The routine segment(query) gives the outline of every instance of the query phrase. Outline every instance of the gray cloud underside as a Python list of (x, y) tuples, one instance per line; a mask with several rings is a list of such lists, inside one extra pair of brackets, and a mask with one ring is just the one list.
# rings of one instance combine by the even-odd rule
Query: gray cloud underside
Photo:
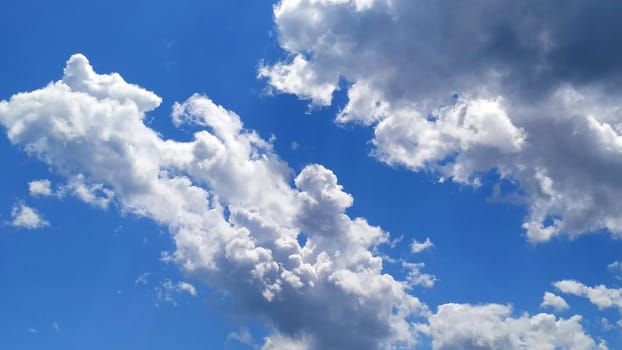
[(622, 13), (622, 3), (612, 0), (596, 1), (426, 1), (392, 0), (282, 0), (274, 10), (279, 43), (291, 55), (285, 61), (261, 67), (259, 73), (275, 90), (310, 99), (314, 105), (329, 105), (340, 80), (348, 81), (348, 103), (337, 116), (338, 123), (352, 122), (372, 126), (375, 130), (373, 155), (387, 164), (403, 166), (415, 171), (429, 169), (460, 183), (478, 184), (480, 174), (494, 169), (502, 178), (519, 183), (520, 194), (502, 194), (526, 204), (529, 210), (523, 224), (530, 242), (542, 242), (559, 235), (573, 236), (606, 228), (618, 237), (622, 232), (622, 174), (622, 109), (619, 97), (622, 91), (622, 24), (617, 14)]

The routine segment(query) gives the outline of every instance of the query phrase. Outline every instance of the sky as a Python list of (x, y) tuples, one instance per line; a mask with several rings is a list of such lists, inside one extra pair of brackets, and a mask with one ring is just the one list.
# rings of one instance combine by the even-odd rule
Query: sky
[(152, 1), (97, 2), (25, 0), (4, 5), (0, 15), (0, 36), (4, 54), (0, 56), (0, 158), (3, 163), (0, 197), (0, 349), (259, 349), (263, 350), (376, 349), (622, 349), (622, 102), (622, 21), (622, 3), (617, 0), (549, 2), (408, 0)]

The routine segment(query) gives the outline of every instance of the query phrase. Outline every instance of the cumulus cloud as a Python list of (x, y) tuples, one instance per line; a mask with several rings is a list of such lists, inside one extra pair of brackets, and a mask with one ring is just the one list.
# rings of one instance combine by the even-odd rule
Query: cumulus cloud
[[(149, 218), (169, 228), (176, 248), (166, 257), (181, 266), (186, 273), (233, 299), (245, 311), (263, 319), (272, 331), (263, 347), (282, 349), (284, 343), (306, 349), (381, 349), (392, 346), (414, 346), (417, 340), (416, 322), (427, 314), (427, 307), (410, 293), (416, 286), (430, 282), (400, 280), (383, 271), (382, 258), (374, 253), (379, 245), (387, 243), (390, 236), (379, 227), (370, 225), (364, 218), (352, 218), (345, 212), (353, 203), (353, 197), (343, 190), (335, 174), (321, 165), (308, 165), (297, 175), (274, 154), (271, 143), (244, 127), (239, 117), (204, 96), (196, 95), (173, 107), (173, 120), (177, 125), (192, 124), (202, 129), (187, 143), (164, 139), (143, 123), (145, 113), (159, 106), (161, 99), (153, 93), (123, 80), (119, 74), (96, 74), (85, 56), (77, 54), (68, 60), (63, 79), (38, 90), (14, 95), (7, 101), (0, 101), (0, 121), (11, 142), (47, 164), (66, 180), (79, 199), (94, 206), (104, 207), (113, 202), (122, 212)], [(166, 281), (157, 287), (163, 300), (173, 299), (174, 292), (197, 293), (191, 285)], [(302, 247), (297, 238), (301, 233), (308, 239)], [(420, 277), (423, 265), (411, 269)]]
[(618, 170), (622, 167), (622, 105), (618, 97), (622, 91), (622, 49), (613, 43), (622, 41), (622, 23), (612, 14), (622, 12), (622, 3), (612, 0), (595, 3), (576, 0), (568, 1), (562, 9), (552, 4), (534, 0), (516, 2), (372, 0), (317, 1), (313, 0), (281, 0), (273, 10), (280, 45), (289, 55), (283, 61), (261, 66), (258, 74), (276, 91), (294, 94), (316, 105), (331, 105), (333, 92), (346, 85), (348, 101), (336, 117), (337, 123), (356, 123), (374, 128), (373, 155), (387, 164), (402, 166), (414, 171), (433, 170), (442, 178), (450, 178), (459, 183), (478, 185), (481, 174), (493, 170), (502, 178), (519, 184), (520, 191), (503, 195), (519, 199), (529, 209), (523, 225), (530, 242), (543, 242), (561, 234), (571, 237), (605, 228), (616, 235), (622, 234), (622, 189)]
[(101, 183), (86, 183), (83, 174), (78, 174), (67, 179), (67, 183), (57, 187), (56, 191), (53, 190), (50, 181), (46, 179), (33, 181), (29, 182), (29, 191), (31, 195), (36, 197), (41, 196), (56, 196), (61, 198), (68, 194), (72, 194), (81, 200), (91, 205), (104, 209), (108, 207), (113, 197), (113, 192)]
[(587, 286), (582, 283), (572, 280), (563, 280), (554, 283), (554, 285), (560, 292), (573, 295), (587, 298), (591, 303), (595, 305), (600, 309), (615, 307), (622, 312), (622, 289), (609, 288), (603, 285), (592, 287)]
[(49, 226), (49, 222), (42, 217), (37, 210), (24, 204), (16, 204), (12, 209), (11, 214), (12, 220), (8, 223), (15, 227), (29, 229), (37, 229)]
[[(557, 319), (554, 315), (542, 313), (532, 316), (525, 314), (518, 317), (512, 317), (512, 310), (510, 306), (495, 304), (480, 305), (456, 304), (445, 304), (438, 307), (438, 311), (429, 318), (429, 326), (425, 330), (432, 338), (432, 347), (436, 350), (476, 350), (485, 349), (489, 350), (536, 349), (570, 349), (575, 350), (586, 349), (596, 349), (597, 345), (592, 338), (586, 335), (580, 323), (581, 317), (576, 315), (568, 319)], [(598, 348), (606, 348), (605, 344), (601, 343)]]
[(50, 181), (46, 179), (41, 179), (43, 180), (36, 180), (29, 182), (29, 191), (31, 195), (36, 196), (49, 196), (53, 195), (53, 192), (51, 188), (51, 183)]
[(562, 311), (566, 310), (570, 307), (565, 300), (561, 297), (550, 292), (545, 292), (543, 297), (543, 301), (540, 306), (542, 308), (551, 308), (557, 311)]
[[(168, 227), (176, 248), (165, 256), (168, 261), (178, 263), (186, 273), (227, 295), (243, 310), (265, 321), (270, 333), (264, 340), (262, 349), (382, 349), (415, 347), (421, 334), (432, 337), (434, 349), (489, 349), (548, 348), (591, 349), (596, 343), (582, 331), (579, 315), (564, 320), (548, 314), (511, 316), (511, 308), (501, 305), (476, 306), (455, 304), (441, 305), (435, 315), (411, 293), (422, 287), (431, 287), (437, 278), (423, 272), (423, 263), (401, 262), (407, 276), (399, 279), (383, 271), (383, 259), (375, 253), (379, 245), (391, 244), (388, 233), (360, 218), (352, 218), (345, 211), (353, 204), (353, 197), (345, 191), (332, 171), (318, 164), (307, 165), (297, 175), (272, 151), (272, 144), (253, 131), (245, 129), (239, 117), (204, 96), (195, 95), (173, 107), (173, 119), (176, 125), (192, 124), (201, 128), (189, 142), (166, 140), (143, 123), (145, 113), (159, 106), (160, 98), (153, 93), (125, 82), (119, 74), (96, 74), (84, 56), (75, 54), (68, 61), (63, 80), (52, 82), (42, 89), (14, 95), (9, 101), (0, 101), (0, 122), (6, 130), (10, 141), (47, 164), (65, 179), (78, 198), (91, 205), (103, 208), (112, 202), (123, 212), (149, 218)], [(166, 280), (155, 287), (159, 301), (175, 303), (179, 294), (197, 295), (195, 287), (189, 283)], [(146, 284), (148, 275), (142, 274), (135, 284)], [(297, 238), (303, 233), (307, 241), (302, 245)]]

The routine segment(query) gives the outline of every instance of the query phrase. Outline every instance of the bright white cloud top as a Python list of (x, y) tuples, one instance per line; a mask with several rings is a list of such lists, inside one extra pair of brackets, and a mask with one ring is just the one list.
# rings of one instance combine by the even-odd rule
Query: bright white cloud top
[[(433, 338), (433, 349), (505, 349), (509, 350), (530, 349), (595, 349), (596, 345), (592, 339), (584, 334), (580, 324), (581, 316), (574, 316), (566, 320), (562, 319), (556, 319), (553, 315), (541, 313), (533, 316), (523, 315), (517, 318), (511, 317), (512, 307), (494, 304), (477, 306), (454, 304), (440, 305), (438, 312), (430, 318), (429, 331)], [(605, 344), (599, 345), (606, 348)]]
[(600, 309), (610, 308), (614, 307), (622, 311), (622, 289), (610, 288), (603, 285), (599, 285), (594, 287), (589, 287), (582, 283), (572, 280), (563, 280), (554, 283), (554, 285), (560, 292), (568, 294), (587, 298), (591, 303), (595, 305)]
[(565, 300), (561, 297), (550, 292), (545, 292), (543, 298), (543, 302), (541, 303), (541, 307), (544, 308), (551, 308), (555, 310), (556, 311), (562, 311), (566, 310), (570, 307), (569, 306)]
[(620, 21), (610, 14), (622, 11), (619, 1), (567, 1), (561, 16), (556, 4), (538, 1), (458, 2), (436, 2), (401, 0), (339, 1), (283, 0), (273, 8), (280, 44), (290, 54), (286, 60), (259, 68), (259, 74), (277, 91), (294, 94), (318, 106), (331, 105), (333, 92), (342, 88), (347, 90), (348, 102), (336, 118), (338, 123), (356, 123), (374, 127), (373, 153), (381, 162), (405, 167), (414, 171), (433, 170), (440, 176), (457, 182), (479, 185), (481, 174), (494, 170), (500, 178), (518, 184), (516, 193), (501, 194), (527, 205), (528, 211), (523, 226), (530, 242), (542, 242), (561, 235), (573, 237), (605, 228), (618, 238), (622, 232), (622, 191), (620, 170), (622, 166), (622, 106), (620, 100), (622, 74), (619, 63), (622, 59), (622, 50), (612, 48), (608, 39), (622, 32)]
[(36, 196), (49, 196), (53, 195), (53, 192), (51, 188), (51, 183), (48, 179), (45, 179), (41, 180), (37, 180), (29, 182), (28, 187), (29, 185), (29, 191), (31, 195)]
[[(458, 304), (439, 305), (435, 314), (414, 295), (420, 286), (431, 287), (435, 277), (420, 272), (424, 265), (403, 261), (408, 276), (403, 280), (383, 271), (383, 260), (376, 252), (376, 247), (389, 242), (389, 235), (379, 227), (370, 225), (364, 218), (351, 218), (345, 210), (353, 204), (353, 197), (344, 191), (333, 172), (318, 164), (308, 165), (296, 175), (273, 151), (271, 144), (252, 131), (246, 130), (238, 116), (199, 94), (173, 106), (173, 120), (177, 125), (194, 124), (205, 128), (187, 142), (163, 139), (143, 122), (146, 113), (159, 106), (161, 99), (153, 93), (123, 80), (119, 74), (96, 74), (84, 55), (76, 54), (68, 60), (63, 79), (36, 91), (17, 94), (0, 104), (0, 123), (6, 128), (10, 141), (47, 164), (66, 180), (76, 198), (102, 209), (111, 201), (124, 212), (149, 218), (169, 228), (177, 248), (166, 259), (176, 262), (187, 273), (229, 296), (247, 312), (265, 321), (274, 330), (265, 340), (264, 349), (385, 349), (414, 347), (422, 337), (431, 337), (434, 349), (480, 348), (497, 349), (543, 348), (595, 349), (597, 342), (584, 332), (578, 315), (565, 319), (548, 314), (512, 316), (511, 307), (494, 304), (478, 306)], [(168, 280), (159, 287), (164, 299), (180, 292), (197, 295), (195, 287), (185, 282), (174, 283)], [(22, 205), (14, 216), (21, 217), (23, 212), (37, 213)], [(297, 239), (302, 232), (308, 238), (302, 246)], [(499, 108), (497, 103), (481, 102), (488, 108)]]
[(413, 254), (417, 254), (422, 252), (425, 250), (432, 248), (434, 245), (428, 237), (424, 242), (418, 242), (417, 240), (413, 240), (411, 244), (411, 251)]
[[(414, 344), (416, 339), (413, 317), (424, 315), (427, 308), (407, 292), (408, 284), (382, 272), (382, 260), (369, 250), (387, 241), (388, 234), (359, 218), (351, 219), (343, 211), (352, 204), (352, 197), (344, 192), (331, 171), (319, 165), (309, 165), (295, 177), (295, 189), (288, 185), (292, 171), (273, 154), (270, 144), (251, 131), (244, 130), (239, 117), (198, 94), (175, 106), (173, 116), (176, 123), (196, 123), (212, 130), (197, 132), (192, 142), (165, 141), (143, 123), (144, 113), (157, 107), (161, 101), (157, 95), (126, 82), (117, 74), (97, 75), (83, 55), (73, 55), (67, 63), (63, 80), (51, 83), (43, 89), (13, 96), (10, 101), (0, 102), (0, 121), (7, 129), (10, 140), (53, 167), (71, 183), (78, 182), (87, 188), (100, 188), (125, 211), (150, 218), (169, 227), (178, 248), (171, 257), (187, 271), (205, 279), (213, 287), (225, 290), (249, 310), (269, 319), (283, 337), (304, 337), (313, 350), (335, 345), (345, 349), (382, 347), (393, 343)], [(305, 232), (308, 241), (301, 247), (296, 239), (300, 232)], [(77, 197), (93, 205), (90, 199), (77, 193)]]

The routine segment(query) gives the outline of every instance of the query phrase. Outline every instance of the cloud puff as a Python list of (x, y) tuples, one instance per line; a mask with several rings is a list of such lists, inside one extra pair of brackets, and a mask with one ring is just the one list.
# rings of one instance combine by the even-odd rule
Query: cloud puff
[(413, 254), (417, 254), (434, 246), (434, 245), (428, 237), (424, 242), (418, 242), (417, 240), (413, 240), (411, 244), (411, 251)]
[(608, 288), (602, 284), (595, 287), (590, 287), (573, 280), (563, 280), (554, 283), (554, 285), (560, 292), (577, 296), (588, 298), (589, 301), (600, 309), (615, 307), (622, 311), (622, 289), (618, 289)]
[(512, 317), (512, 308), (505, 305), (491, 304), (474, 306), (466, 304), (445, 304), (438, 307), (438, 312), (429, 318), (429, 327), (426, 331), (432, 338), (432, 347), (436, 350), (471, 350), (488, 349), (492, 350), (533, 349), (596, 349), (595, 341), (585, 334), (580, 324), (581, 316), (574, 316), (568, 319), (558, 319), (553, 315), (543, 313), (532, 316), (524, 314), (518, 317)]
[(53, 192), (51, 188), (51, 183), (50, 181), (46, 179), (41, 179), (43, 180), (36, 180), (29, 182), (29, 191), (31, 195), (36, 196), (49, 196), (53, 195)]
[[(6, 130), (10, 141), (47, 164), (67, 180), (68, 185), (83, 202), (102, 207), (113, 202), (121, 211), (149, 218), (169, 228), (176, 247), (168, 256), (189, 274), (229, 296), (244, 310), (266, 321), (273, 333), (266, 341), (265, 348), (273, 348), (279, 344), (301, 344), (306, 349), (380, 349), (395, 345), (414, 346), (417, 338), (416, 322), (427, 314), (427, 307), (409, 293), (417, 283), (399, 280), (383, 271), (382, 258), (374, 254), (376, 246), (388, 242), (388, 233), (360, 218), (351, 218), (345, 211), (353, 202), (352, 196), (344, 191), (333, 172), (320, 165), (308, 165), (297, 175), (273, 153), (271, 144), (252, 131), (246, 130), (238, 116), (201, 95), (195, 95), (173, 107), (173, 120), (178, 125), (189, 123), (206, 129), (195, 133), (192, 140), (185, 142), (163, 139), (143, 122), (145, 113), (157, 107), (162, 100), (153, 93), (126, 82), (117, 74), (96, 74), (84, 56), (75, 54), (68, 60), (63, 80), (52, 82), (42, 89), (14, 95), (9, 101), (0, 101), (0, 122)], [(159, 287), (165, 300), (169, 290), (181, 290), (194, 294), (194, 287), (170, 282)], [(301, 234), (308, 238), (302, 247), (296, 238)], [(422, 275), (417, 265), (415, 277)]]
[(29, 229), (36, 229), (45, 227), (50, 225), (48, 221), (42, 218), (38, 211), (33, 208), (23, 204), (16, 204), (12, 209), (11, 214), (12, 220), (8, 223), (15, 227)]
[(315, 105), (330, 105), (332, 94), (347, 82), (348, 102), (336, 118), (339, 123), (357, 123), (374, 127), (374, 155), (386, 164), (403, 166), (414, 171), (432, 170), (459, 183), (479, 184), (479, 175), (494, 169), (501, 178), (519, 183), (520, 192), (505, 195), (519, 198), (529, 209), (523, 225), (531, 242), (543, 242), (560, 235), (574, 236), (606, 228), (616, 235), (622, 234), (622, 208), (619, 170), (622, 166), (622, 106), (618, 97), (622, 91), (622, 48), (611, 43), (622, 41), (622, 23), (612, 14), (622, 12), (622, 3), (612, 0), (596, 3), (574, 0), (566, 2), (563, 9), (541, 1), (445, 2), (368, 0), (319, 1), (311, 0), (281, 0), (273, 10), (280, 45), (290, 54), (286, 60), (259, 68), (259, 76), (265, 78), (273, 89), (308, 99)]
[(565, 300), (561, 297), (550, 292), (545, 292), (543, 297), (543, 301), (540, 306), (542, 308), (551, 308), (557, 311), (561, 311), (566, 310), (570, 307)]

